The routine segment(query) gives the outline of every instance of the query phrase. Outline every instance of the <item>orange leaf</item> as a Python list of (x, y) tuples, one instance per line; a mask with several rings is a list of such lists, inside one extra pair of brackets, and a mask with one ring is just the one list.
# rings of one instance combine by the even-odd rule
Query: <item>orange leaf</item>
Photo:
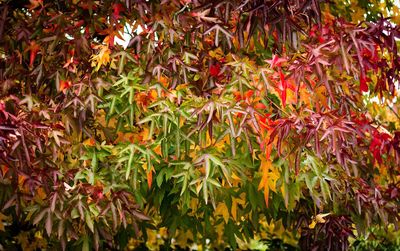
[(1, 169), (2, 175), (2, 176), (6, 176), (4, 175), (8, 172), (9, 168), (5, 165), (2, 165), (0, 169)]
[(96, 142), (94, 138), (92, 137), (93, 138), (89, 138), (84, 141), (83, 144), (87, 146), (95, 146)]
[(38, 52), (40, 51), (40, 47), (35, 41), (31, 41), (29, 46), (24, 50), (26, 51), (30, 51), (30, 58), (29, 67), (32, 67)]
[(161, 76), (160, 77), (158, 80), (160, 84), (161, 82), (162, 86), (164, 86), (166, 88), (168, 88), (169, 83), (169, 79), (167, 77)]
[(43, 6), (43, 0), (29, 0), (30, 4), (25, 7), (29, 8), (29, 10), (32, 10), (40, 6), (44, 7)]
[(59, 87), (60, 91), (65, 92), (63, 91), (68, 89), (72, 86), (72, 82), (69, 80), (60, 80), (60, 85)]
[(275, 167), (273, 166), (271, 161), (261, 156), (260, 159), (261, 159), (261, 163), (260, 168), (261, 168), (262, 176), (261, 180), (259, 184), (258, 190), (260, 190), (264, 188), (264, 197), (266, 205), (268, 208), (269, 202), (269, 191), (271, 190), (275, 192), (276, 190), (277, 180), (279, 179), (280, 175), (279, 170)]
[(152, 185), (153, 178), (153, 174), (154, 168), (152, 167), (150, 171), (147, 172), (147, 180), (148, 188), (151, 189)]
[(256, 104), (255, 104), (254, 108), (255, 108), (259, 110), (263, 110), (267, 108), (266, 107), (263, 103), (259, 102)]

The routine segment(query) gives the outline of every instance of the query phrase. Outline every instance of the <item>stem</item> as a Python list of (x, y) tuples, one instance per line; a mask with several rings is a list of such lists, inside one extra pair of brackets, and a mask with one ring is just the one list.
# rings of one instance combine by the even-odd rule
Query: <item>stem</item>
[(395, 112), (393, 108), (390, 106), (388, 106), (390, 110), (394, 113), (396, 117), (400, 120), (400, 118), (399, 114)]

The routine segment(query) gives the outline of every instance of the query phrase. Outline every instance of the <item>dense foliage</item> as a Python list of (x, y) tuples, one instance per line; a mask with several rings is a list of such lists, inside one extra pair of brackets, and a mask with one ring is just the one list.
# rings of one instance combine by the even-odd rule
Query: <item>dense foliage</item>
[[(0, 10), (0, 186), (0, 244), (6, 248), (18, 245), (27, 250), (44, 249), (131, 249), (140, 244), (153, 248), (163, 245), (167, 247), (250, 248), (263, 245), (261, 239), (269, 239), (269, 246), (277, 245), (297, 247), (306, 250), (346, 250), (355, 237), (355, 248), (369, 245), (362, 238), (369, 235), (371, 226), (384, 232), (379, 226), (397, 227), (400, 219), (400, 148), (399, 81), (400, 59), (398, 51), (400, 32), (398, 7), (389, 1), (322, 1), (318, 0), (230, 1), (190, 0), (155, 1), (84, 1), (2, 0)], [(127, 48), (123, 48), (118, 41), (128, 36)]]

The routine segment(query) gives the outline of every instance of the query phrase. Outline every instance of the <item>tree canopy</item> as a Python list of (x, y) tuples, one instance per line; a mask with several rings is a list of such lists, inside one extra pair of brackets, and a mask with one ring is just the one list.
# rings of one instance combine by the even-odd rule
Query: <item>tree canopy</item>
[[(133, 249), (141, 243), (149, 248), (187, 248), (195, 244), (203, 249), (250, 248), (254, 240), (278, 238), (287, 245), (307, 250), (347, 250), (351, 239), (366, 235), (373, 227), (384, 226), (397, 229), (400, 218), (400, 150), (399, 83), (400, 59), (398, 49), (400, 35), (399, 8), (392, 1), (256, 0), (239, 1), (183, 0), (82, 1), (2, 0), (0, 10), (0, 231), (0, 243), (5, 248), (18, 245), (27, 250), (61, 248), (65, 250)], [(126, 49), (120, 42), (126, 40)]]

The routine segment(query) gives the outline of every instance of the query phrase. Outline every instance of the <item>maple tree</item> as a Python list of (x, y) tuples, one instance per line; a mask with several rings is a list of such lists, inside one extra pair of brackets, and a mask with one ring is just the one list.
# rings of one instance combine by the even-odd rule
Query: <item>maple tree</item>
[[(349, 1), (342, 3), (312, 0), (240, 1), (181, 0), (165, 1), (41, 1), (3, 1), (0, 8), (0, 78), (2, 82), (0, 93), (0, 173), (1, 189), (0, 238), (2, 246), (18, 245), (25, 249), (55, 248), (88, 250), (133, 248), (139, 245), (189, 248), (193, 243), (205, 248), (250, 248), (259, 239), (282, 240), (283, 244), (307, 250), (347, 250), (351, 240), (363, 236), (372, 229), (382, 226), (397, 227), (399, 219), (400, 118), (398, 112), (400, 58), (398, 52), (400, 33), (398, 9), (391, 1)], [(117, 40), (130, 38), (125, 49)]]

